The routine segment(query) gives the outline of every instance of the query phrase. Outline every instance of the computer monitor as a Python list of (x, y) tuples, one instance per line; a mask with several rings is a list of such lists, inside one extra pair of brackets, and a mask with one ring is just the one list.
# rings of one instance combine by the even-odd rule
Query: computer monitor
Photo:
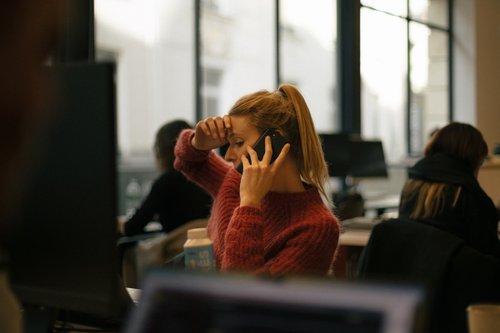
[(382, 142), (379, 140), (370, 140), (352, 139), (350, 142), (351, 159), (350, 176), (354, 178), (381, 177), (388, 178), (387, 166), (385, 160), (384, 152)]
[(350, 148), (349, 146), (351, 134), (339, 133), (333, 134), (319, 134), (320, 139), (321, 141), (325, 159), (328, 165), (328, 169), (330, 177), (345, 177), (349, 175), (350, 165)]
[(48, 129), (41, 139), (37, 155), (29, 173), (19, 211), (15, 215), (13, 223), (15, 231), (8, 249), (11, 260), (10, 273), (13, 289), (24, 306), (42, 306), (49, 309), (74, 311), (98, 316), (104, 318), (118, 318), (126, 312), (127, 297), (125, 288), (120, 282), (116, 249), (117, 233), (116, 221), (117, 211), (117, 182), (114, 66), (110, 64), (76, 64), (48, 67), (48, 74), (55, 79), (58, 89), (55, 109)]
[(124, 333), (183, 332), (206, 332), (243, 333), (250, 332), (269, 333), (300, 332), (385, 333), (417, 333), (422, 324), (421, 309), (424, 294), (417, 287), (403, 286), (374, 285), (326, 280), (270, 280), (230, 275), (206, 275), (161, 270), (151, 272), (144, 281), (142, 292), (138, 305), (128, 319)]

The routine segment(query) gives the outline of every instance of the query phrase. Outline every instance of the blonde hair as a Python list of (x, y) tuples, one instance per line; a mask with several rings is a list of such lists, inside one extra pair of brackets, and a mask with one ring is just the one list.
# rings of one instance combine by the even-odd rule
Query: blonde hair
[(303, 97), (296, 87), (289, 84), (282, 84), (275, 92), (263, 90), (241, 97), (233, 106), (229, 112), (229, 116), (250, 116), (250, 123), (258, 129), (260, 134), (268, 128), (276, 128), (290, 143), (290, 153), (298, 160), (300, 174), (303, 181), (317, 188), (326, 199), (329, 200), (324, 187), (325, 182), (328, 178), (328, 171), (319, 137), (316, 132), (309, 109)]
[(409, 179), (404, 186), (401, 197), (401, 206), (404, 211), (406, 206), (413, 202), (411, 209), (410, 218), (415, 219), (425, 219), (438, 216), (446, 207), (448, 204), (452, 209), (456, 206), (462, 190), (461, 186), (444, 183), (423, 181), (421, 180)]

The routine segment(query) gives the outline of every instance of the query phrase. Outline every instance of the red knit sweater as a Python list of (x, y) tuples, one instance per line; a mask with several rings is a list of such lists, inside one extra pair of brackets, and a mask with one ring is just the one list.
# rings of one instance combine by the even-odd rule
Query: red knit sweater
[(288, 193), (269, 192), (264, 198), (260, 209), (248, 206), (240, 207), (239, 191), (241, 176), (230, 163), (225, 161), (213, 151), (198, 151), (191, 146), (192, 130), (186, 130), (181, 133), (175, 151), (177, 157), (173, 166), (210, 193), (214, 199), (208, 228), (209, 236), (213, 240), (217, 268), (223, 271), (241, 271), (276, 275), (291, 274), (326, 274), (330, 267), (338, 243), (339, 233), (339, 222), (324, 203), (317, 189), (309, 186), (304, 192)]

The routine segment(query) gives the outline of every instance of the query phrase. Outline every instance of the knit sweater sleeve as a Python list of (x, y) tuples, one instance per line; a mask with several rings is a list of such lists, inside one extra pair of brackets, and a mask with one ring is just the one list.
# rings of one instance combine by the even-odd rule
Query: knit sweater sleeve
[(339, 225), (335, 218), (319, 220), (310, 219), (289, 227), (279, 235), (278, 242), (284, 244), (272, 257), (264, 258), (264, 218), (261, 210), (253, 207), (245, 206), (236, 208), (228, 227), (225, 238), (225, 248), (222, 256), (221, 271), (251, 271), (257, 274), (282, 275), (289, 274), (326, 274), (333, 260), (339, 237)]
[(231, 164), (225, 161), (213, 151), (203, 151), (195, 149), (190, 143), (194, 135), (194, 130), (188, 129), (181, 132), (177, 141), (175, 149), (175, 155), (174, 168), (178, 170), (182, 173), (190, 180), (209, 192), (212, 197), (216, 197), (219, 189), (227, 172), (232, 168)]

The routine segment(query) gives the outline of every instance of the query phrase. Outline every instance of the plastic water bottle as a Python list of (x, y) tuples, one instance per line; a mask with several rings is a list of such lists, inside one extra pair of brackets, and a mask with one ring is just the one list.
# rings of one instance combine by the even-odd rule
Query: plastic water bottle
[(141, 202), (142, 196), (142, 191), (141, 186), (138, 180), (132, 177), (128, 183), (125, 190), (126, 200), (126, 216), (129, 217), (134, 214), (136, 209), (137, 209)]
[(206, 228), (196, 228), (188, 230), (187, 234), (188, 238), (184, 245), (185, 265), (186, 271), (207, 272), (215, 272), (215, 262), (213, 250), (213, 241), (208, 238)]

